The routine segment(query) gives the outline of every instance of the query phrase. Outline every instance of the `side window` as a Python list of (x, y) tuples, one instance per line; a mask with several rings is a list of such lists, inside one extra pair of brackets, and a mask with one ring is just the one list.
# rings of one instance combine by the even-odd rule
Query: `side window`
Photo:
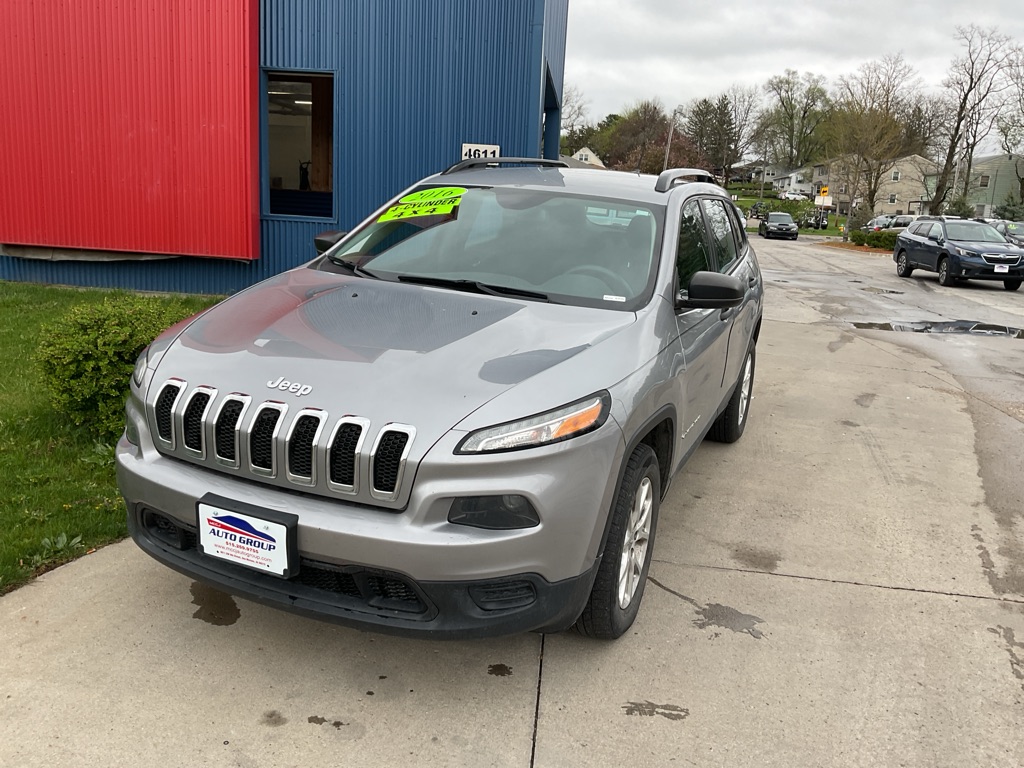
[(696, 272), (711, 269), (710, 247), (702, 215), (697, 201), (691, 200), (684, 205), (682, 210), (677, 248), (677, 266), (680, 289), (687, 290), (691, 279)]
[(928, 224), (921, 229), (919, 234), (926, 238), (938, 239), (941, 235), (941, 227), (937, 224)]
[(718, 271), (725, 272), (730, 270), (738, 258), (738, 249), (734, 229), (726, 209), (725, 202), (721, 200), (711, 199), (704, 199), (702, 204), (709, 223), (712, 236), (715, 242), (718, 256)]

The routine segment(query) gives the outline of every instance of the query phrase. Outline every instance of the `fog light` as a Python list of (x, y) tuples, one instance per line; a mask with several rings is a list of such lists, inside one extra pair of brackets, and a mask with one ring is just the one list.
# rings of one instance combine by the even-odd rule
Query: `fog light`
[(133, 420), (129, 416), (126, 421), (125, 436), (126, 440), (132, 445), (138, 447), (140, 443), (140, 438), (139, 431)]
[(461, 498), (454, 499), (448, 515), (448, 522), (455, 524), (494, 530), (507, 530), (534, 527), (539, 525), (539, 518), (535, 509), (528, 499), (520, 495), (497, 495)]

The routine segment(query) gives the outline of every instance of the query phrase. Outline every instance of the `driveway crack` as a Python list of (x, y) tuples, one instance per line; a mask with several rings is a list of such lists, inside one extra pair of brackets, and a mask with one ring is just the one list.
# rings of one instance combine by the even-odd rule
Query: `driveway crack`
[(539, 712), (541, 696), (543, 669), (543, 660), (546, 634), (541, 634), (540, 644), (535, 706), (530, 763), (530, 768), (534, 768), (535, 764), (538, 729), (539, 723)]

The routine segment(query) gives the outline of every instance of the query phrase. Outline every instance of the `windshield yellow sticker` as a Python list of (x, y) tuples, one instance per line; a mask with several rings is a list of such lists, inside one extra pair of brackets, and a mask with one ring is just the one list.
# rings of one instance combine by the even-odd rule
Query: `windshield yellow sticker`
[(466, 189), (459, 187), (439, 187), (416, 191), (405, 196), (399, 200), (398, 204), (391, 207), (379, 217), (378, 222), (384, 222), (416, 217), (451, 214), (455, 212)]

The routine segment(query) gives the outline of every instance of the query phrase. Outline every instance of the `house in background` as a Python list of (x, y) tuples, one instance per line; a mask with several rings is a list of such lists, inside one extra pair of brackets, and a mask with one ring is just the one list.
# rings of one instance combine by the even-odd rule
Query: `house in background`
[(583, 147), (572, 155), (572, 158), (588, 166), (598, 167), (604, 169), (605, 165), (598, 155), (588, 147)]
[[(870, 216), (889, 214), (921, 213), (922, 201), (928, 199), (928, 179), (936, 169), (935, 163), (919, 155), (910, 155), (895, 160), (884, 172), (877, 188), (874, 209), (869, 212)], [(840, 215), (848, 215), (852, 201), (855, 207), (866, 203), (866, 186), (862, 179), (853, 190), (851, 181), (859, 176), (850, 170), (842, 158), (836, 158), (827, 162), (816, 164), (813, 169), (813, 182), (814, 194), (818, 194), (823, 187), (827, 187), (835, 208)]]
[(976, 216), (988, 218), (993, 216), (993, 210), (1004, 203), (1012, 195), (1015, 199), (1021, 200), (1024, 183), (1024, 157), (1002, 154), (976, 158), (972, 164), (968, 189), (967, 200), (972, 205)]
[(799, 193), (813, 198), (814, 191), (812, 180), (813, 166), (805, 166), (800, 168), (785, 172), (778, 172), (772, 182), (772, 187), (775, 192), (780, 195), (787, 193)]
[(441, 4), (412, 0), (133, 0), (129, 3), (33, 0), (1, 3), (0, 98), (8, 106), (0, 125), (0, 279), (165, 291), (228, 293), (312, 259), (314, 234), (349, 229), (402, 188), (465, 158), (498, 151), (506, 156), (557, 157), (568, 0), (449, 0)]

